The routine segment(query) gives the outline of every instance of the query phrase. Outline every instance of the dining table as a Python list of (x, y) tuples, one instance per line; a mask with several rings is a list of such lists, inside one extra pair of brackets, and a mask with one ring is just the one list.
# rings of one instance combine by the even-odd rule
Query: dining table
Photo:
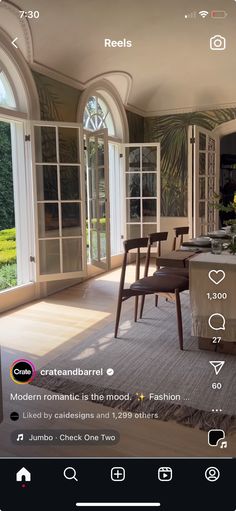
[(223, 229), (220, 229), (215, 231), (207, 233), (207, 235), (203, 235), (187, 240), (189, 241), (182, 242), (180, 249), (183, 250), (189, 251), (190, 250), (202, 252), (207, 252), (211, 251), (211, 245), (213, 240), (217, 240), (221, 242), (223, 246), (221, 247), (226, 246), (230, 243), (231, 239), (231, 235), (228, 233)]

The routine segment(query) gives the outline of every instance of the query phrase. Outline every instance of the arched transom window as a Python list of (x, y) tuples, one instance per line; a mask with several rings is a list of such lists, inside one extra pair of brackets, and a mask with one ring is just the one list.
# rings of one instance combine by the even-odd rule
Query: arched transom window
[(13, 92), (11, 86), (5, 73), (0, 69), (0, 106), (12, 108), (16, 108), (16, 104)]
[(89, 130), (94, 131), (105, 128), (109, 129), (108, 130), (108, 134), (111, 136), (115, 136), (115, 129), (113, 120), (111, 112), (108, 106), (104, 100), (100, 97), (96, 95), (97, 96), (90, 96), (87, 102), (84, 112), (83, 122), (84, 128)]

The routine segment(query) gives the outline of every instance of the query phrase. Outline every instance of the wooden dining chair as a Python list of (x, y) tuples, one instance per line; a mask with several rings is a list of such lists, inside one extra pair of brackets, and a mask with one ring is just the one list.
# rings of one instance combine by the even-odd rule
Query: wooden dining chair
[[(122, 266), (120, 282), (118, 298), (117, 311), (116, 315), (115, 332), (114, 337), (117, 337), (118, 330), (121, 311), (122, 303), (128, 299), (133, 296), (135, 297), (135, 302), (134, 321), (137, 321), (138, 307), (138, 299), (139, 293), (133, 291), (129, 288), (124, 288), (125, 283), (126, 271), (128, 260), (128, 255), (131, 250), (136, 250), (135, 256), (136, 260), (135, 279), (138, 280), (140, 276), (140, 264), (141, 260), (140, 255), (140, 248), (147, 248), (148, 244), (148, 236), (143, 238), (138, 238), (124, 241), (124, 254)], [(145, 263), (144, 272), (144, 276), (146, 269), (146, 265)], [(147, 254), (146, 259), (147, 261)]]
[(141, 279), (137, 278), (135, 282), (131, 284), (128, 288), (124, 288), (127, 262), (128, 258), (128, 254), (131, 249), (137, 249), (136, 262), (136, 277), (139, 276), (140, 270), (140, 248), (148, 246), (148, 238), (140, 238), (133, 240), (126, 240), (124, 243), (125, 252), (122, 267), (121, 276), (118, 299), (114, 337), (117, 337), (119, 325), (122, 303), (129, 298), (133, 296), (135, 297), (135, 322), (137, 319), (138, 301), (138, 297), (149, 294), (164, 293), (167, 295), (174, 295), (176, 304), (177, 322), (178, 327), (179, 343), (180, 349), (183, 350), (183, 334), (180, 293), (188, 288), (188, 280), (184, 277), (180, 275), (167, 274), (161, 273), (157, 276), (145, 276)]
[[(158, 247), (156, 267), (157, 269), (153, 274), (153, 276), (158, 276), (161, 274), (169, 275), (171, 279), (171, 275), (175, 275), (185, 277), (189, 283), (189, 268), (167, 267), (169, 266), (161, 267), (158, 264), (158, 259), (161, 255), (161, 241), (167, 240), (168, 232), (159, 232), (155, 233), (149, 235), (148, 245), (147, 256), (145, 264), (145, 269), (144, 276), (148, 276), (149, 267), (151, 252), (151, 248), (154, 242), (158, 242)], [(142, 318), (145, 301), (145, 295), (143, 295), (141, 299), (140, 312), (140, 319)], [(155, 306), (158, 307), (158, 295), (156, 292), (155, 297)], [(167, 302), (171, 297), (171, 301), (173, 301), (173, 297), (166, 295), (166, 300)]]
[[(148, 237), (148, 245), (145, 263), (144, 277), (148, 276), (149, 264), (150, 266), (151, 250), (152, 248), (154, 243), (157, 243), (157, 258), (161, 256), (161, 244), (162, 242), (167, 240), (168, 236), (168, 232), (163, 231), (163, 232), (150, 233)], [(141, 299), (140, 313), (140, 317), (142, 317), (143, 308), (144, 308), (145, 299), (145, 295), (143, 295)], [(158, 259), (156, 259), (156, 265), (157, 271), (159, 268), (158, 263)]]
[(183, 244), (183, 237), (184, 235), (189, 233), (189, 227), (187, 226), (185, 227), (178, 227), (174, 228), (175, 235), (174, 237), (172, 250), (175, 251), (177, 246), (177, 240), (180, 236), (179, 243), (179, 247), (180, 249), (182, 242)]

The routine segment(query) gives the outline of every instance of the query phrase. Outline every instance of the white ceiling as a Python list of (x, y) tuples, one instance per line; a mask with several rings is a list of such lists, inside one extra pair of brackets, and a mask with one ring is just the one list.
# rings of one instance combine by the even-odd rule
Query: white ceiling
[[(111, 81), (117, 84), (117, 89), (127, 87), (126, 101), (128, 105), (147, 115), (162, 112), (236, 104), (236, 67), (235, 63), (236, 47), (235, 25), (236, 15), (236, 2), (232, 0), (81, 0), (20, 0), (22, 9), (40, 9), (40, 20), (30, 22), (33, 44), (33, 61), (75, 80), (84, 86), (95, 77), (118, 71), (127, 75), (131, 80), (121, 80), (119, 75), (111, 75)], [(184, 14), (196, 10), (225, 9), (229, 15), (223, 20), (215, 20), (210, 17), (185, 20)], [(210, 51), (209, 46), (209, 38), (216, 34), (221, 34), (227, 38), (227, 49), (223, 51)], [(121, 39), (126, 38), (132, 40), (133, 48), (104, 48), (104, 38)], [(123, 98), (126, 94), (121, 90)]]

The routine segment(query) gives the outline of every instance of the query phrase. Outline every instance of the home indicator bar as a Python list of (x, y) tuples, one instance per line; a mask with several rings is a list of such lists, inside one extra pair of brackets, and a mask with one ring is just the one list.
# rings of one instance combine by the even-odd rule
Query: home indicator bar
[(160, 507), (161, 504), (159, 503), (140, 503), (128, 502), (114, 503), (110, 502), (102, 503), (79, 503), (79, 502), (75, 504), (78, 507)]

